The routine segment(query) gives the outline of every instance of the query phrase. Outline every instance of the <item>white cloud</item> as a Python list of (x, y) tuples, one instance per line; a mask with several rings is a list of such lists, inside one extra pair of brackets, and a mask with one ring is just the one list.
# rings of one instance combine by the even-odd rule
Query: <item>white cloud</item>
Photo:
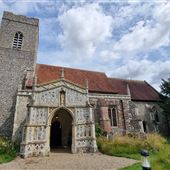
[(119, 27), (123, 27), (125, 25), (129, 22), (133, 21), (134, 19), (134, 18), (143, 16), (144, 18), (148, 17), (152, 15), (153, 5), (153, 3), (142, 3), (144, 4), (138, 3), (132, 3), (132, 2), (123, 6), (120, 6), (120, 8), (115, 13), (113, 12), (112, 11), (116, 10), (111, 8), (111, 12), (113, 13), (111, 13), (114, 17), (114, 27), (119, 28)]
[(170, 60), (165, 61), (161, 61), (159, 60), (154, 62), (149, 60), (144, 59), (139, 62), (138, 60), (130, 60), (124, 65), (120, 67), (116, 68), (112, 74), (112, 76), (120, 77), (128, 79), (132, 79), (145, 80), (152, 84), (155, 87), (159, 90), (159, 86), (162, 78), (166, 79), (169, 75), (170, 77)]
[(153, 12), (153, 16), (159, 23), (166, 24), (170, 25), (170, 2), (165, 3), (159, 4), (158, 4), (155, 9), (154, 14)]
[(159, 4), (154, 4), (153, 8), (153, 12), (149, 20), (142, 20), (137, 22), (136, 25), (129, 28), (128, 33), (124, 34), (120, 39), (120, 40), (113, 44), (113, 49), (114, 53), (119, 59), (119, 60), (123, 61), (121, 66), (117, 65), (113, 65), (115, 66), (114, 72), (110, 75), (117, 77), (120, 77), (133, 79), (144, 80), (148, 81), (150, 83), (158, 90), (161, 83), (161, 79), (163, 78), (165, 79), (170, 76), (170, 60), (164, 60), (157, 55), (155, 60), (155, 56), (150, 56), (151, 60), (148, 60), (146, 56), (141, 56), (142, 53), (148, 55), (148, 52), (156, 50), (161, 50), (161, 56), (163, 51), (162, 52), (163, 47), (169, 47), (170, 41), (169, 36), (170, 38), (170, 3), (161, 3)]
[(65, 55), (61, 52), (55, 51), (46, 51), (44, 52), (39, 52), (38, 55), (38, 63), (48, 64), (53, 65), (60, 66), (71, 67), (70, 62), (67, 62), (70, 60), (62, 55)]
[(67, 11), (62, 15), (58, 18), (62, 28), (63, 28), (63, 34), (60, 35), (60, 39), (63, 46), (65, 50), (71, 51), (74, 55), (76, 57), (80, 58), (84, 57), (88, 57), (94, 54), (97, 45), (105, 41), (112, 36), (112, 28), (113, 18), (110, 16), (106, 16), (99, 5), (97, 4), (86, 4), (86, 5), (79, 7), (73, 8)]
[(136, 23), (136, 25), (130, 28), (128, 33), (123, 35), (121, 39), (113, 45), (113, 48), (116, 53), (121, 56), (125, 54), (132, 57), (142, 52), (147, 52), (156, 49), (160, 47), (169, 45), (170, 23), (170, 3), (165, 3), (161, 5), (162, 6), (156, 5), (154, 12), (153, 19), (149, 21), (142, 21), (142, 20)]
[(111, 59), (117, 59), (117, 56), (113, 51), (109, 50), (105, 49), (107, 50), (102, 50), (98, 53), (98, 57), (101, 58), (99, 59), (105, 62), (109, 62)]

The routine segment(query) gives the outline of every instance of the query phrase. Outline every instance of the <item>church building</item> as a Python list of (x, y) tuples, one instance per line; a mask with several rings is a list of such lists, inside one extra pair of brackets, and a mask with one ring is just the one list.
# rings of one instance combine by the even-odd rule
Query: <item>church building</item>
[(48, 155), (52, 148), (70, 148), (71, 153), (86, 152), (94, 152), (97, 150), (95, 130), (95, 124), (99, 124), (102, 129), (108, 134), (129, 134), (127, 133), (144, 134), (150, 132), (157, 132), (162, 133), (166, 130), (162, 123), (163, 120), (158, 103), (160, 101), (159, 94), (154, 88), (145, 81), (131, 80), (121, 79), (108, 77), (105, 73), (64, 67), (39, 64), (36, 63), (39, 34), (39, 20), (34, 18), (29, 18), (25, 16), (18, 15), (8, 12), (4, 12), (1, 24), (0, 33), (0, 135), (7, 136), (20, 143), (20, 153), (24, 158), (32, 156), (44, 155)]

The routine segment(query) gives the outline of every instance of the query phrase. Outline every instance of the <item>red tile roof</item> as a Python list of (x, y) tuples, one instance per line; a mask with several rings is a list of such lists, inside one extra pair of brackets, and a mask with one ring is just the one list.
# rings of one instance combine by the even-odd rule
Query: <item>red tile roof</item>
[(109, 79), (109, 80), (113, 90), (117, 92), (118, 94), (127, 95), (127, 85), (126, 81), (122, 79), (110, 78)]
[(126, 89), (129, 88), (132, 100), (141, 101), (156, 101), (160, 100), (159, 93), (151, 86), (145, 81), (133, 80), (119, 79), (113, 78), (109, 78), (111, 84), (114, 91), (118, 91), (119, 94), (124, 94), (126, 95), (128, 90)]
[(78, 84), (85, 87), (86, 85), (86, 81), (88, 80), (89, 91), (91, 92), (108, 93), (114, 93), (114, 91), (113, 91), (110, 83), (105, 73), (99, 72), (89, 71), (77, 69), (63, 67), (46, 65), (41, 64), (37, 64), (36, 70), (37, 80), (37, 84), (47, 83), (51, 81), (54, 81), (60, 79), (61, 77), (62, 68), (64, 68), (64, 78), (67, 80), (76, 84)]
[[(114, 78), (108, 78), (105, 73), (101, 72), (90, 71), (77, 69), (63, 67), (40, 64), (37, 64), (36, 68), (37, 84), (42, 84), (47, 83), (58, 80), (61, 78), (62, 68), (64, 68), (64, 78), (69, 81), (71, 82), (85, 87), (86, 85), (87, 79), (88, 81), (89, 92), (104, 93), (115, 93), (119, 94), (126, 95), (128, 94), (127, 89), (129, 88), (132, 100), (139, 101), (156, 101), (160, 100), (159, 95), (159, 93), (151, 86), (145, 81), (131, 80), (122, 79)], [(27, 80), (28, 84), (29, 88), (30, 86), (31, 81)]]

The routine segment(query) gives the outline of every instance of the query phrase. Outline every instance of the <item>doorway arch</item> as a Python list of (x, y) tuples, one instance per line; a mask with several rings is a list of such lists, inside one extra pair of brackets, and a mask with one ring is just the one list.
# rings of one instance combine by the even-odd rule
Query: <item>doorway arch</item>
[(72, 136), (73, 127), (72, 126), (73, 122), (73, 118), (71, 113), (67, 109), (63, 108), (61, 108), (56, 110), (55, 110), (52, 115), (50, 121), (51, 125), (50, 130), (50, 140), (49, 144), (50, 146), (50, 150), (53, 149), (62, 148), (72, 150), (72, 145), (73, 141)]

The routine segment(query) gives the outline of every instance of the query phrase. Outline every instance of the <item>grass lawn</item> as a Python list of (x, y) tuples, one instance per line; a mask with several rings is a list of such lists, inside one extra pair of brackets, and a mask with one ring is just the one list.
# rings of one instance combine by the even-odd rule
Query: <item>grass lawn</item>
[(3, 153), (4, 154), (0, 154), (0, 164), (5, 163), (6, 163), (13, 160), (16, 156), (17, 155), (11, 155)]
[(134, 138), (124, 137), (119, 137), (113, 141), (107, 141), (107, 140), (103, 138), (99, 138), (98, 143), (99, 150), (103, 153), (109, 155), (130, 158), (135, 159), (140, 161), (140, 163), (138, 163), (128, 167), (120, 169), (121, 170), (141, 170), (141, 161), (142, 157), (139, 152), (141, 148), (142, 149), (148, 149), (151, 154), (150, 153), (149, 159), (151, 166), (153, 170), (170, 170), (170, 138), (165, 144), (164, 139), (163, 139), (157, 135), (151, 135), (146, 141), (142, 141), (138, 139)]
[[(170, 170), (170, 142), (167, 143), (169, 144), (164, 145), (164, 147), (158, 152), (153, 153), (149, 156), (149, 160), (152, 168), (154, 170)], [(141, 163), (140, 163), (133, 165), (126, 168), (119, 169), (122, 170), (141, 170)], [(131, 156), (133, 157), (129, 156), (129, 157), (134, 158), (134, 155)], [(138, 154), (135, 156), (138, 157), (137, 155), (140, 155)]]

